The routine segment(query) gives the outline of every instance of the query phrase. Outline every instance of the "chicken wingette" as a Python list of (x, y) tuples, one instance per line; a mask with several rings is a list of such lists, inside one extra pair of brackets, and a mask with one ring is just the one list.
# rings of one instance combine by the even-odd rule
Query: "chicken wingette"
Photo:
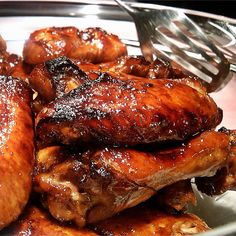
[(193, 214), (188, 213), (184, 214), (183, 213), (172, 215), (165, 212), (157, 209), (154, 205), (148, 204), (140, 204), (139, 206), (129, 209), (125, 211), (120, 214), (106, 220), (100, 222), (94, 225), (93, 228), (99, 235), (125, 236), (144, 236), (148, 235), (163, 236), (188, 236), (197, 234), (210, 230), (206, 223)]
[(34, 133), (31, 108), (32, 91), (24, 81), (10, 77), (0, 76), (0, 124), (1, 122), (0, 131), (0, 210), (0, 229), (6, 226), (17, 218), (27, 203), (31, 189), (31, 176), (33, 168), (34, 154)]
[(169, 147), (165, 149), (161, 148), (151, 151), (144, 151), (127, 148), (115, 147), (94, 148), (83, 152), (72, 150), (68, 147), (56, 146), (44, 148), (38, 152), (35, 175), (34, 179), (36, 191), (42, 194), (42, 199), (44, 204), (55, 218), (62, 221), (74, 221), (79, 227), (110, 217), (119, 212), (145, 201), (156, 193), (156, 192), (164, 187), (185, 179), (200, 176), (212, 176), (220, 168), (227, 165), (227, 161), (230, 153), (230, 148), (229, 135), (213, 131), (206, 131), (187, 142), (171, 148)]
[(103, 73), (97, 79), (86, 82), (62, 97), (53, 101), (47, 105), (41, 110), (36, 119), (36, 129), (38, 141), (41, 146), (45, 146), (58, 144), (85, 143), (98, 143), (116, 145), (130, 145), (145, 144), (170, 140), (183, 140), (202, 131), (214, 128), (222, 120), (222, 114), (213, 100), (201, 87), (190, 87), (191, 83), (185, 83), (178, 81), (167, 79), (152, 80), (148, 79), (138, 79), (134, 78), (125, 80)]
[(78, 229), (75, 225), (63, 224), (53, 219), (47, 211), (38, 206), (33, 205), (29, 205), (22, 216), (12, 226), (3, 233), (3, 235), (22, 236), (90, 236), (106, 235), (121, 236), (143, 236), (147, 235), (166, 236), (171, 236), (176, 235), (181, 236), (192, 235), (209, 230), (209, 228), (206, 223), (193, 214), (178, 214), (172, 215), (163, 211), (161, 211), (149, 204), (143, 204), (143, 205), (127, 210), (119, 215), (91, 226), (90, 229), (82, 228), (84, 229)]
[(120, 39), (116, 35), (108, 33), (100, 28), (88, 28), (84, 30), (79, 30), (74, 27), (50, 27), (46, 28), (37, 30), (31, 34), (29, 38), (25, 43), (23, 51), (23, 57), (26, 62), (30, 64), (38, 64), (57, 57), (62, 56), (66, 56), (72, 58), (83, 60), (94, 63), (99, 63), (103, 62), (112, 61), (121, 56), (127, 55), (126, 45), (122, 43)]
[(127, 75), (139, 76), (141, 80), (143, 78), (156, 79), (165, 78), (174, 79), (187, 78), (188, 76), (178, 70), (172, 68), (167, 62), (157, 59), (151, 63), (147, 61), (141, 56), (129, 56), (123, 57), (111, 62), (98, 64), (86, 63), (79, 60), (73, 60), (63, 56), (55, 58), (35, 66), (30, 75), (29, 81), (31, 85), (38, 93), (41, 99), (48, 103), (53, 100), (60, 97), (78, 87), (89, 79), (96, 79), (101, 72), (107, 72), (117, 76), (122, 77), (122, 79), (126, 79)]
[(223, 127), (218, 131), (228, 134), (230, 138), (231, 147), (230, 158), (229, 158), (227, 166), (222, 168), (221, 169), (217, 171), (216, 175), (212, 176), (213, 177), (196, 178), (196, 182), (198, 189), (202, 192), (212, 196), (215, 195), (219, 195), (223, 193), (228, 190), (236, 190), (236, 130), (229, 130)]
[(31, 72), (31, 67), (27, 65), (23, 62), (21, 57), (15, 54), (10, 54), (12, 53), (7, 52), (7, 45), (3, 38), (2, 38), (0, 34), (0, 75), (10, 76), (18, 78), (20, 78), (23, 80), (27, 80), (29, 76), (30, 70)]

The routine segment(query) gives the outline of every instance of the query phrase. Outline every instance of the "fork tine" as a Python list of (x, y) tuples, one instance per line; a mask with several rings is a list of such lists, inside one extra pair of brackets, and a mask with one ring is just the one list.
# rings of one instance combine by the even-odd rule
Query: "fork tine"
[[(173, 54), (166, 52), (157, 50), (159, 49), (154, 48), (156, 54), (160, 55), (166, 59), (169, 60), (174, 61), (182, 67), (188, 71), (192, 71), (195, 75), (197, 71), (198, 77), (200, 77), (202, 80), (206, 87), (208, 92), (214, 92), (219, 90), (225, 86), (229, 81), (232, 77), (233, 75), (232, 73), (228, 73), (228, 70), (225, 70), (219, 71), (219, 74), (217, 76), (224, 78), (224, 80), (218, 80), (213, 78), (215, 77), (204, 74), (201, 70), (199, 70), (187, 61), (186, 61), (182, 58), (174, 54)], [(232, 68), (232, 71), (236, 70), (236, 68)], [(195, 70), (195, 74), (194, 72)]]
[[(115, 0), (119, 5), (131, 15), (135, 23), (142, 52), (145, 57), (149, 60), (153, 60), (153, 55), (161, 55), (175, 62), (187, 70), (196, 75), (204, 81), (207, 86), (208, 92), (215, 91), (227, 83), (230, 76), (230, 64), (220, 49), (211, 42), (198, 25), (196, 24), (183, 13), (183, 11), (168, 9), (159, 10), (134, 8), (128, 6), (120, 0)], [(162, 33), (160, 29), (158, 31), (157, 25), (163, 26), (167, 29), (174, 35), (173, 40), (164, 32)], [(164, 45), (164, 47), (168, 46), (167, 51), (157, 50), (155, 42)], [(189, 38), (183, 33), (185, 28), (191, 33)], [(180, 27), (184, 25), (184, 29)], [(192, 37), (195, 33), (196, 37)], [(178, 37), (178, 41), (174, 39)]]
[(155, 35), (161, 43), (168, 46), (172, 51), (174, 53), (177, 55), (179, 55), (186, 61), (187, 61), (200, 71), (201, 71), (205, 74), (210, 77), (212, 77), (216, 74), (214, 74), (205, 68), (204, 65), (193, 59), (187, 55), (184, 51), (180, 50), (178, 46), (177, 46), (173, 43), (169, 41), (167, 37), (163, 33), (159, 32), (157, 33), (159, 34), (155, 34)]
[(152, 43), (151, 45), (150, 41), (145, 41), (147, 42), (141, 43), (141, 46), (140, 47), (143, 55), (147, 61), (153, 61), (153, 58), (154, 60), (152, 49), (153, 51), (152, 47), (153, 49)]
[(173, 32), (186, 43), (190, 46), (192, 47), (190, 48), (194, 50), (193, 51), (197, 53), (202, 55), (206, 60), (207, 61), (215, 65), (216, 66), (217, 64), (215, 60), (207, 54), (203, 51), (201, 47), (197, 46), (183, 33), (182, 32), (173, 22), (168, 22), (170, 23), (168, 27), (169, 27), (169, 29)]
[[(152, 48), (153, 47), (151, 41), (145, 36), (149, 34), (148, 30), (150, 27), (150, 22), (148, 21), (144, 21), (143, 26), (143, 31), (141, 34), (140, 31), (137, 31), (138, 38), (140, 43), (140, 48), (145, 59), (149, 61), (153, 61), (153, 57)], [(135, 21), (136, 28), (138, 28), (141, 26), (136, 22), (139, 22), (140, 21)]]
[(222, 48), (222, 44), (216, 39), (212, 37), (210, 37), (213, 42), (214, 42), (218, 49), (222, 51), (226, 57), (228, 57), (229, 60), (230, 58), (230, 62), (235, 63), (236, 63), (236, 55), (231, 49), (231, 51), (227, 48), (224, 46)]
[[(220, 58), (224, 59), (224, 56), (222, 52), (218, 50), (218, 49), (209, 39), (199, 26), (189, 18), (181, 11), (165, 10), (165, 12), (161, 14), (170, 15), (172, 15), (172, 18), (168, 17), (165, 18), (165, 20), (168, 20), (168, 27), (174, 27), (171, 29), (177, 33), (180, 33), (180, 37), (184, 36), (186, 41), (187, 39), (190, 44), (192, 42), (184, 35), (182, 34), (181, 36), (181, 31), (177, 28), (173, 22), (173, 17), (179, 21), (180, 22), (187, 28), (196, 36), (198, 36), (198, 40), (199, 39)], [(207, 55), (202, 51), (200, 52), (203, 53), (205, 58), (207, 58)], [(210, 58), (206, 59), (209, 60), (209, 59)]]
[[(202, 76), (204, 80), (209, 83), (211, 82), (213, 75), (214, 74), (208, 73), (210, 74), (206, 73), (203, 73), (201, 69), (200, 69), (194, 65), (188, 62), (188, 61), (181, 57), (176, 55), (177, 54), (170, 53), (166, 53), (162, 51), (161, 53), (166, 55), (165, 56), (169, 59), (170, 59), (174, 61), (178, 64), (184, 68), (188, 70), (191, 69), (193, 71), (197, 71), (202, 74), (201, 77), (202, 79)], [(156, 48), (155, 50), (157, 50)]]
[[(191, 31), (196, 33), (197, 32), (198, 37), (215, 53), (218, 57), (226, 60), (222, 52), (212, 43), (211, 42), (207, 37), (200, 27), (196, 24), (190, 19), (189, 18), (185, 18), (185, 24), (190, 30)], [(183, 14), (185, 13), (180, 13)]]
[(188, 71), (190, 70), (193, 71), (197, 72), (199, 77), (203, 79), (202, 80), (207, 84), (210, 83), (212, 79), (212, 74), (208, 75), (204, 73), (200, 70), (187, 61), (180, 57), (175, 54), (162, 51), (157, 50), (159, 49), (154, 48), (156, 54), (161, 55), (161, 57), (163, 57), (168, 60), (174, 61), (179, 65)]

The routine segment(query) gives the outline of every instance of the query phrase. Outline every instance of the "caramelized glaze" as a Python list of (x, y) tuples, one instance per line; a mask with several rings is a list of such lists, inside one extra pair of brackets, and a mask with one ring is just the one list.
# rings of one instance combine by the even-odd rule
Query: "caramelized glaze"
[(185, 74), (181, 74), (174, 69), (168, 64), (158, 59), (151, 63), (147, 61), (141, 56), (125, 56), (111, 62), (98, 64), (86, 63), (80, 60), (70, 59), (64, 56), (63, 56), (49, 60), (43, 63), (36, 65), (30, 75), (29, 81), (31, 85), (39, 94), (42, 100), (48, 103), (49, 102), (60, 97), (78, 87), (85, 82), (89, 80), (93, 80), (97, 78), (101, 72), (106, 72), (119, 77), (124, 80), (127, 78), (127, 75), (131, 75), (142, 78), (143, 77), (151, 79), (168, 78), (174, 79), (187, 78), (189, 77)]
[(228, 134), (230, 138), (230, 156), (227, 163), (226, 167), (224, 167), (217, 171), (216, 175), (212, 176), (213, 177), (196, 178), (196, 182), (198, 189), (202, 192), (207, 194), (211, 196), (215, 195), (219, 195), (223, 193), (228, 190), (235, 190), (236, 188), (236, 130), (229, 130), (223, 127), (219, 131)]
[(25, 43), (23, 51), (23, 57), (26, 62), (30, 64), (38, 64), (57, 57), (62, 56), (66, 56), (70, 58), (74, 58), (83, 60), (88, 61), (94, 63), (98, 63), (110, 61), (114, 60), (119, 57), (127, 54), (127, 50), (126, 47), (116, 35), (110, 34), (100, 28), (88, 28), (84, 30), (79, 30), (74, 27), (52, 27), (38, 30), (32, 33), (29, 38)]
[(153, 80), (145, 79), (140, 80), (135, 78), (123, 80), (103, 73), (96, 80), (85, 82), (81, 86), (62, 97), (52, 102), (43, 109), (38, 115), (36, 119), (36, 130), (40, 144), (44, 146), (61, 143), (67, 144), (74, 143), (99, 143), (129, 145), (158, 142), (166, 140), (182, 140), (201, 131), (213, 128), (221, 121), (222, 116), (213, 100), (202, 90), (193, 88), (184, 83), (178, 81), (166, 79)]
[(34, 140), (33, 124), (30, 105), (32, 93), (29, 87), (25, 82), (9, 77), (0, 76), (0, 119), (1, 123), (0, 132), (0, 207), (0, 229), (4, 227), (17, 218), (26, 204), (31, 190), (31, 175), (33, 167), (34, 155), (33, 156), (34, 146), (33, 138)]
[(147, 235), (164, 236), (189, 236), (210, 230), (206, 223), (199, 219), (196, 215), (190, 214), (178, 214), (172, 215), (165, 212), (159, 210), (152, 205), (143, 204), (139, 206), (132, 209), (129, 209), (116, 216), (101, 222), (100, 222), (92, 227), (99, 235), (126, 236), (143, 236)]
[(7, 49), (6, 43), (0, 35), (0, 75), (12, 76), (18, 78), (22, 78), (20, 79), (26, 80), (28, 79), (31, 68), (23, 62), (21, 57), (15, 54), (11, 54), (6, 51)]
[(146, 203), (134, 208), (127, 210), (119, 215), (93, 225), (89, 226), (90, 229), (82, 228), (84, 229), (78, 229), (75, 225), (67, 224), (63, 224), (57, 221), (50, 216), (47, 211), (38, 206), (33, 205), (29, 205), (22, 216), (14, 223), (8, 231), (3, 232), (7, 235), (18, 236), (52, 236), (50, 235), (59, 236), (94, 236), (98, 235), (131, 236), (157, 235), (158, 236), (171, 236), (176, 235), (181, 236), (192, 235), (209, 230), (209, 228), (204, 221), (200, 220), (196, 215), (190, 214), (178, 214), (172, 215), (163, 211), (158, 210), (155, 206), (150, 205), (150, 203)]
[(173, 209), (177, 211), (186, 211), (187, 207), (189, 204), (196, 205), (197, 201), (191, 185), (191, 181), (192, 180), (189, 179), (185, 180), (179, 181), (171, 185), (159, 190), (155, 196), (154, 197), (155, 201), (158, 205), (161, 208), (165, 207), (169, 209)]
[(134, 206), (146, 200), (156, 193), (156, 191), (166, 186), (185, 179), (200, 176), (212, 176), (220, 168), (226, 165), (229, 153), (229, 137), (225, 134), (212, 131), (208, 131), (179, 146), (165, 149), (160, 148), (154, 151), (140, 151), (133, 149), (107, 147), (100, 149), (92, 149), (83, 153), (72, 151), (64, 147), (48, 147), (42, 150), (38, 153), (35, 177), (36, 191), (42, 194), (44, 203), (54, 217), (62, 221), (74, 221), (77, 225), (81, 227), (88, 223), (92, 223), (109, 217), (123, 210)]
[(57, 221), (53, 218), (50, 215), (47, 211), (37, 206), (33, 205), (29, 205), (19, 219), (13, 224), (11, 226), (7, 231), (6, 229), (6, 235), (17, 236), (99, 236), (91, 230), (87, 229), (78, 229), (68, 224), (63, 224)]

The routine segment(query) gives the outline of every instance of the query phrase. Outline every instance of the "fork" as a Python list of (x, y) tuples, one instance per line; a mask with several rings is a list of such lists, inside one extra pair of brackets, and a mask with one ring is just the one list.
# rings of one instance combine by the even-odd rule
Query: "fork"
[[(115, 0), (119, 6), (123, 9), (133, 18), (136, 28), (141, 50), (145, 58), (149, 61), (153, 61), (157, 57), (161, 57), (171, 62), (177, 63), (180, 66), (192, 74), (198, 76), (204, 83), (208, 92), (218, 91), (226, 85), (232, 77), (230, 70), (230, 64), (223, 54), (208, 38), (201, 28), (189, 18), (180, 10), (176, 10), (169, 8), (159, 10), (133, 7), (132, 8), (129, 2), (129, 5), (120, 0)], [(156, 47), (157, 44), (161, 44), (170, 48), (169, 52), (160, 50)], [(185, 50), (198, 54), (201, 60), (191, 57)], [(185, 49), (183, 51), (183, 44)]]

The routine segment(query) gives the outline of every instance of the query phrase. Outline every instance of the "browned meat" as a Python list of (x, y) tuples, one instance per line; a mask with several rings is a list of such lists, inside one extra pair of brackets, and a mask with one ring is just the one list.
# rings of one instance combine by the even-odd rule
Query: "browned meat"
[(35, 67), (30, 75), (30, 84), (40, 95), (45, 102), (49, 102), (76, 88), (89, 79), (96, 79), (101, 72), (107, 72), (125, 79), (127, 78), (127, 74), (151, 79), (168, 78), (172, 79), (188, 77), (185, 74), (175, 73), (175, 71), (168, 63), (158, 59), (152, 63), (148, 62), (141, 56), (128, 56), (122, 57), (112, 62), (97, 64), (85, 63), (78, 60), (71, 60), (63, 56), (62, 57), (56, 58), (37, 65)]
[(126, 236), (144, 236), (148, 235), (163, 236), (188, 236), (200, 233), (209, 230), (209, 226), (195, 215), (191, 214), (178, 214), (174, 215), (168, 214), (155, 208), (154, 206), (145, 204), (146, 205), (140, 205), (132, 209), (129, 209), (116, 216), (106, 220), (98, 223), (93, 228), (99, 235)]
[(0, 74), (3, 75), (8, 75), (6, 76), (12, 75), (15, 69), (19, 63), (21, 64), (22, 62), (20, 57), (14, 54), (10, 54), (7, 52), (3, 52), (5, 53), (0, 53)]
[(20, 62), (20, 58), (16, 55), (14, 54), (2, 53), (4, 54), (0, 54), (0, 74), (3, 75), (10, 75), (13, 71), (16, 65)]
[(75, 142), (81, 142), (92, 143), (96, 142), (110, 144), (134, 145), (142, 143), (160, 142), (166, 140), (182, 140), (203, 130), (214, 128), (221, 120), (222, 115), (214, 102), (203, 90), (199, 89), (198, 90), (180, 82), (166, 79), (161, 80), (137, 79), (133, 78), (125, 81), (112, 77), (107, 74), (101, 74), (99, 78), (85, 83), (60, 99), (58, 99), (51, 103), (42, 110), (37, 117), (36, 122), (36, 127), (39, 143), (44, 146), (61, 143), (67, 144)]
[(196, 198), (191, 185), (191, 181), (192, 180), (188, 179), (187, 180), (183, 180), (166, 187), (158, 191), (157, 194), (153, 197), (158, 205), (158, 206), (163, 207), (172, 208), (178, 211), (185, 211), (189, 203), (190, 204), (196, 205)]
[(0, 210), (0, 229), (1, 229), (17, 218), (27, 202), (31, 188), (31, 176), (33, 161), (33, 153), (34, 149), (33, 140), (33, 125), (30, 106), (31, 100), (31, 91), (25, 82), (9, 77), (0, 76), (0, 141)]
[(23, 52), (23, 56), (25, 61), (30, 64), (38, 64), (46, 61), (63, 55), (72, 58), (88, 61), (94, 63), (99, 63), (103, 62), (112, 61), (119, 57), (127, 54), (127, 50), (126, 47), (116, 35), (110, 34), (103, 30), (99, 28), (88, 28), (81, 31), (74, 27), (52, 27), (38, 30), (32, 33), (29, 38), (25, 43)]
[(35, 66), (30, 75), (29, 80), (30, 84), (39, 94), (36, 100), (34, 100), (33, 107), (36, 115), (46, 104), (55, 99), (61, 97), (65, 94), (78, 87), (86, 81), (97, 79), (102, 72), (107, 72), (112, 75), (118, 76), (122, 80), (132, 79), (132, 75), (140, 77), (134, 77), (137, 79), (142, 79), (146, 77), (150, 79), (168, 78), (175, 79), (179, 79), (179, 82), (184, 83), (184, 80), (189, 82), (198, 84), (195, 88), (199, 86), (199, 82), (191, 78), (184, 74), (179, 72), (171, 67), (168, 63), (158, 59), (152, 63), (148, 62), (141, 56), (130, 56), (122, 57), (112, 62), (98, 64), (86, 63), (79, 60), (72, 60), (62, 55), (61, 57), (50, 60)]
[(48, 103), (56, 98), (58, 98), (76, 88), (83, 83), (88, 80), (88, 75), (84, 72), (75, 64), (70, 60), (65, 57), (60, 57), (55, 59), (50, 60), (42, 64), (37, 65), (33, 70), (30, 75), (29, 81), (31, 85), (39, 94), (44, 101)]
[[(28, 83), (30, 76), (30, 72), (32, 71), (32, 67), (28, 64), (26, 64), (23, 60), (22, 62), (22, 58), (20, 58), (19, 62), (15, 65), (13, 70), (11, 71), (10, 75), (13, 77), (21, 79), (27, 82)], [(13, 55), (15, 54), (11, 54), (11, 56)]]
[(22, 58), (15, 54), (11, 54), (6, 51), (7, 49), (6, 43), (2, 38), (0, 35), (0, 75), (4, 75), (8, 76), (10, 75), (14, 77), (24, 79), (22, 80), (27, 80), (29, 76), (29, 71), (30, 73), (31, 68), (22, 61)]
[(200, 191), (212, 196), (213, 195), (218, 195), (223, 193), (228, 190), (235, 190), (236, 188), (236, 130), (228, 130), (224, 128), (223, 127), (220, 131), (228, 134), (230, 138), (230, 143), (231, 143), (230, 147), (231, 149), (230, 153), (230, 157), (228, 160), (228, 165), (225, 167), (217, 171), (216, 175), (212, 176), (213, 177), (196, 178), (196, 182), (197, 186)]
[(118, 148), (106, 148), (86, 151), (82, 154), (78, 152), (71, 151), (62, 147), (49, 147), (39, 151), (37, 161), (37, 169), (35, 177), (36, 191), (42, 193), (44, 203), (54, 217), (62, 221), (74, 221), (79, 227), (83, 226), (87, 223), (92, 223), (109, 217), (123, 210), (134, 206), (146, 200), (156, 193), (156, 191), (166, 186), (184, 179), (188, 179), (198, 176), (211, 176), (220, 168), (226, 164), (229, 153), (229, 138), (227, 134), (212, 131), (208, 131), (194, 138), (190, 141), (177, 147), (163, 149), (163, 148), (147, 152), (132, 149)]
[(22, 236), (83, 236), (109, 235), (118, 236), (137, 236), (144, 235), (171, 236), (176, 235), (181, 236), (192, 235), (209, 230), (209, 227), (201, 220), (196, 216), (192, 214), (182, 214), (172, 215), (159, 210), (146, 203), (134, 208), (127, 210), (121, 214), (92, 226), (89, 227), (93, 229), (98, 233), (88, 229), (79, 229), (71, 225), (66, 225), (56, 221), (44, 210), (39, 207), (33, 206), (28, 206), (26, 210), (19, 220), (12, 225), (9, 229), (3, 232), (3, 235)]
[(69, 225), (64, 225), (54, 219), (44, 210), (36, 206), (30, 205), (25, 210), (23, 215), (13, 224), (7, 229), (3, 233), (3, 235), (20, 236), (94, 236), (99, 235), (91, 230), (87, 229), (78, 229)]
[(102, 63), (97, 65), (85, 64), (86, 63), (77, 62), (78, 66), (83, 70), (87, 72), (95, 71), (108, 72), (119, 74), (126, 74), (153, 79), (162, 79), (164, 78), (177, 79), (185, 77), (189, 77), (181, 71), (172, 67), (168, 62), (158, 58), (152, 62), (147, 61), (143, 56), (125, 56), (121, 57), (114, 61), (106, 63)]

